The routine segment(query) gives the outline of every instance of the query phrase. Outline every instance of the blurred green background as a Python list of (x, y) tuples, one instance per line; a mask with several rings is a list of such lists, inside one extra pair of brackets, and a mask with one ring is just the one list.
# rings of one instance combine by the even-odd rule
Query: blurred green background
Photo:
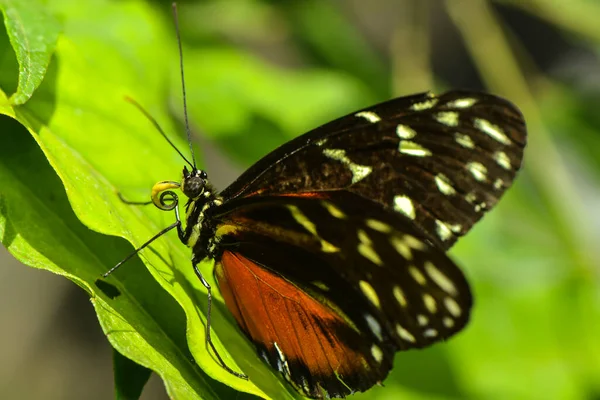
[[(353, 399), (600, 399), (600, 184), (600, 3), (593, 0), (468, 1), (335, 0), (269, 1), (216, 0), (179, 2), (190, 115), (202, 162), (214, 184), (222, 189), (253, 162), (279, 144), (337, 116), (391, 97), (429, 90), (441, 91), (451, 88), (486, 90), (506, 97), (521, 108), (528, 123), (530, 138), (522, 174), (500, 204), (451, 251), (470, 278), (476, 301), (471, 323), (458, 337), (427, 350), (397, 354), (394, 369), (385, 384)], [(130, 126), (127, 117), (140, 118), (122, 99), (123, 92), (132, 95), (165, 125), (169, 133), (182, 132), (178, 63), (169, 1), (35, 1), (20, 2), (20, 9), (42, 10), (59, 32), (57, 50), (43, 79), (56, 85), (56, 109), (46, 109), (44, 84), (32, 97), (30, 110), (60, 116), (62, 100), (75, 110), (69, 120), (79, 132), (69, 146), (90, 145), (98, 158), (87, 159), (96, 167), (104, 163), (117, 166), (109, 177), (111, 184), (131, 197), (144, 196), (156, 180), (178, 179), (182, 163), (144, 121), (131, 125), (130, 136), (111, 137), (95, 134), (88, 110), (118, 110), (120, 114), (97, 113), (96, 118)], [(13, 399), (104, 399), (113, 397), (111, 348), (98, 324), (88, 294), (62, 277), (25, 267), (0, 248), (0, 394)], [(17, 89), (14, 53), (3, 30), (0, 51), (0, 87), (8, 96)], [(80, 78), (96, 83), (97, 90), (61, 96), (61, 86), (78, 77), (60, 75), (73, 66)], [(3, 115), (0, 120), (0, 146), (7, 148), (19, 126)], [(142, 394), (144, 399), (167, 398), (159, 379), (153, 378)], [(126, 146), (136, 138), (149, 141), (148, 147)], [(6, 19), (14, 4), (0, 0)], [(165, 160), (164, 175), (158, 175), (155, 168)], [(0, 199), (13, 188), (5, 185), (0, 188)], [(115, 71), (133, 70), (124, 78)], [(121, 58), (106, 56), (115, 50)]]

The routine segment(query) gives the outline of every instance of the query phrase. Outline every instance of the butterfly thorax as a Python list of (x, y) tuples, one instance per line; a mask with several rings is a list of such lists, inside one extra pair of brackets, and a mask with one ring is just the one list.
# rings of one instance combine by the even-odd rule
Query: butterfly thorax
[(184, 167), (181, 185), (181, 190), (188, 198), (186, 205), (186, 224), (182, 241), (189, 247), (193, 249), (194, 259), (198, 262), (208, 257), (214, 259), (214, 244), (216, 225), (212, 219), (206, 217), (213, 208), (222, 204), (222, 199), (216, 192), (214, 188), (208, 181), (205, 171), (199, 170), (195, 170), (189, 171)]

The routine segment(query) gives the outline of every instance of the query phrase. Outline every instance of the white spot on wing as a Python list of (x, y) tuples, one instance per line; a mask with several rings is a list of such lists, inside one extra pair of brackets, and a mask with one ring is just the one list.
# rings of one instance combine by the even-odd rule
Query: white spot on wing
[(444, 304), (447, 309), (450, 313), (452, 315), (455, 317), (459, 317), (462, 313), (462, 311), (460, 307), (456, 301), (452, 298), (447, 296), (444, 300)]
[(457, 99), (450, 102), (446, 103), (446, 106), (450, 108), (458, 108), (463, 109), (471, 107), (471, 106), (477, 102), (477, 99), (473, 98), (463, 98), (461, 99)]
[(455, 137), (455, 141), (461, 146), (465, 148), (472, 149), (476, 146), (475, 145), (473, 141), (469, 135), (458, 132), (457, 131), (454, 135)]
[(444, 317), (443, 322), (444, 326), (448, 328), (452, 328), (455, 324), (454, 320), (448, 317)]
[(435, 106), (439, 100), (438, 98), (433, 97), (429, 100), (428, 100), (418, 103), (413, 104), (410, 108), (415, 111), (421, 111), (429, 109)]
[(403, 214), (410, 219), (413, 220), (415, 219), (415, 211), (414, 206), (411, 199), (407, 196), (403, 195), (399, 195), (394, 197), (394, 210), (395, 210)]
[(378, 322), (372, 315), (368, 314), (365, 317), (365, 318), (369, 327), (374, 335), (376, 336), (379, 341), (383, 341), (381, 325)]
[(507, 170), (511, 170), (511, 165), (509, 157), (507, 156), (505, 152), (501, 151), (498, 151), (494, 153), (493, 157), (497, 164), (503, 168)]
[(511, 142), (507, 135), (503, 132), (501, 128), (495, 125), (484, 119), (478, 118), (474, 118), (474, 126), (481, 131), (500, 143), (507, 145), (511, 144)]
[(442, 241), (446, 241), (452, 237), (452, 231), (448, 226), (448, 225), (441, 221), (436, 219), (435, 221), (436, 225), (436, 232), (438, 236)]
[(435, 337), (438, 335), (438, 331), (434, 329), (430, 328), (431, 329), (427, 329), (423, 332), (423, 336), (433, 338), (431, 337)]
[(401, 140), (399, 144), (399, 148), (398, 149), (400, 153), (417, 157), (424, 157), (432, 155), (431, 151), (425, 148), (419, 144), (411, 141), (405, 140)]
[(339, 161), (348, 167), (352, 174), (352, 184), (356, 183), (363, 179), (367, 176), (372, 172), (372, 168), (368, 166), (359, 165), (351, 161), (347, 156), (343, 149), (324, 149), (323, 154), (327, 157), (337, 161)]
[(476, 180), (482, 182), (486, 181), (487, 177), (487, 168), (482, 164), (478, 162), (470, 162), (465, 165), (467, 169)]
[(397, 124), (396, 132), (397, 136), (401, 139), (410, 139), (414, 138), (417, 134), (415, 130), (410, 127), (405, 125), (399, 124), (398, 126)]
[(453, 195), (457, 192), (456, 191), (452, 185), (451, 181), (443, 174), (442, 173), (438, 173), (435, 177), (435, 182), (440, 192), (445, 195)]
[(458, 126), (459, 122), (459, 113), (454, 111), (442, 111), (444, 112), (439, 112), (434, 115), (434, 117), (438, 122), (442, 124), (450, 127), (454, 127)]
[(363, 118), (372, 123), (375, 123), (381, 121), (381, 119), (375, 112), (371, 111), (363, 111), (355, 114), (356, 117), (360, 117)]
[(281, 361), (285, 361), (286, 360), (285, 356), (279, 347), (277, 343), (278, 342), (273, 342), (275, 348), (278, 354), (278, 356)]

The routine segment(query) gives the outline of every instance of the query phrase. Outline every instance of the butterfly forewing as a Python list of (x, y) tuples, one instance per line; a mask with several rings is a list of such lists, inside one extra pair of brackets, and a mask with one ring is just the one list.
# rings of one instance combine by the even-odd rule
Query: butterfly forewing
[(383, 380), (391, 368), (394, 353), (399, 350), (423, 347), (450, 336), (464, 327), (468, 319), (472, 301), (467, 282), (458, 267), (439, 249), (433, 246), (409, 218), (351, 192), (337, 191), (309, 193), (293, 196), (260, 196), (236, 199), (215, 209), (210, 217), (220, 223), (216, 233), (220, 254), (217, 258), (216, 276), (227, 303), (243, 330), (256, 345), (261, 355), (303, 394), (313, 397), (333, 396), (337, 397), (364, 390)]
[(521, 164), (526, 138), (525, 124), (519, 110), (506, 100), (488, 94), (454, 91), (438, 96), (423, 94), (396, 99), (356, 112), (327, 124), (285, 144), (259, 161), (223, 192), (224, 199), (260, 195), (345, 190), (358, 194), (404, 215), (415, 222), (434, 244), (446, 250), (490, 209), (511, 184)]

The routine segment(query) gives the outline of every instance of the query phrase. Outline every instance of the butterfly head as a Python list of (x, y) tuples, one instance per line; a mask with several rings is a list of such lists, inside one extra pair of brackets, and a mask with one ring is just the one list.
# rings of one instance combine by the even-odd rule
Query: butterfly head
[(194, 168), (190, 171), (184, 166), (183, 175), (181, 182), (169, 181), (161, 181), (155, 184), (152, 189), (151, 199), (155, 206), (164, 211), (169, 211), (174, 209), (178, 203), (178, 196), (170, 189), (180, 189), (186, 197), (188, 197), (190, 202), (198, 200), (201, 196), (209, 197), (212, 191), (207, 179), (207, 175), (205, 171)]
[(190, 171), (184, 166), (183, 172), (183, 176), (180, 187), (182, 191), (189, 199), (193, 200), (197, 199), (204, 194), (208, 186), (207, 175), (205, 171), (194, 168)]

